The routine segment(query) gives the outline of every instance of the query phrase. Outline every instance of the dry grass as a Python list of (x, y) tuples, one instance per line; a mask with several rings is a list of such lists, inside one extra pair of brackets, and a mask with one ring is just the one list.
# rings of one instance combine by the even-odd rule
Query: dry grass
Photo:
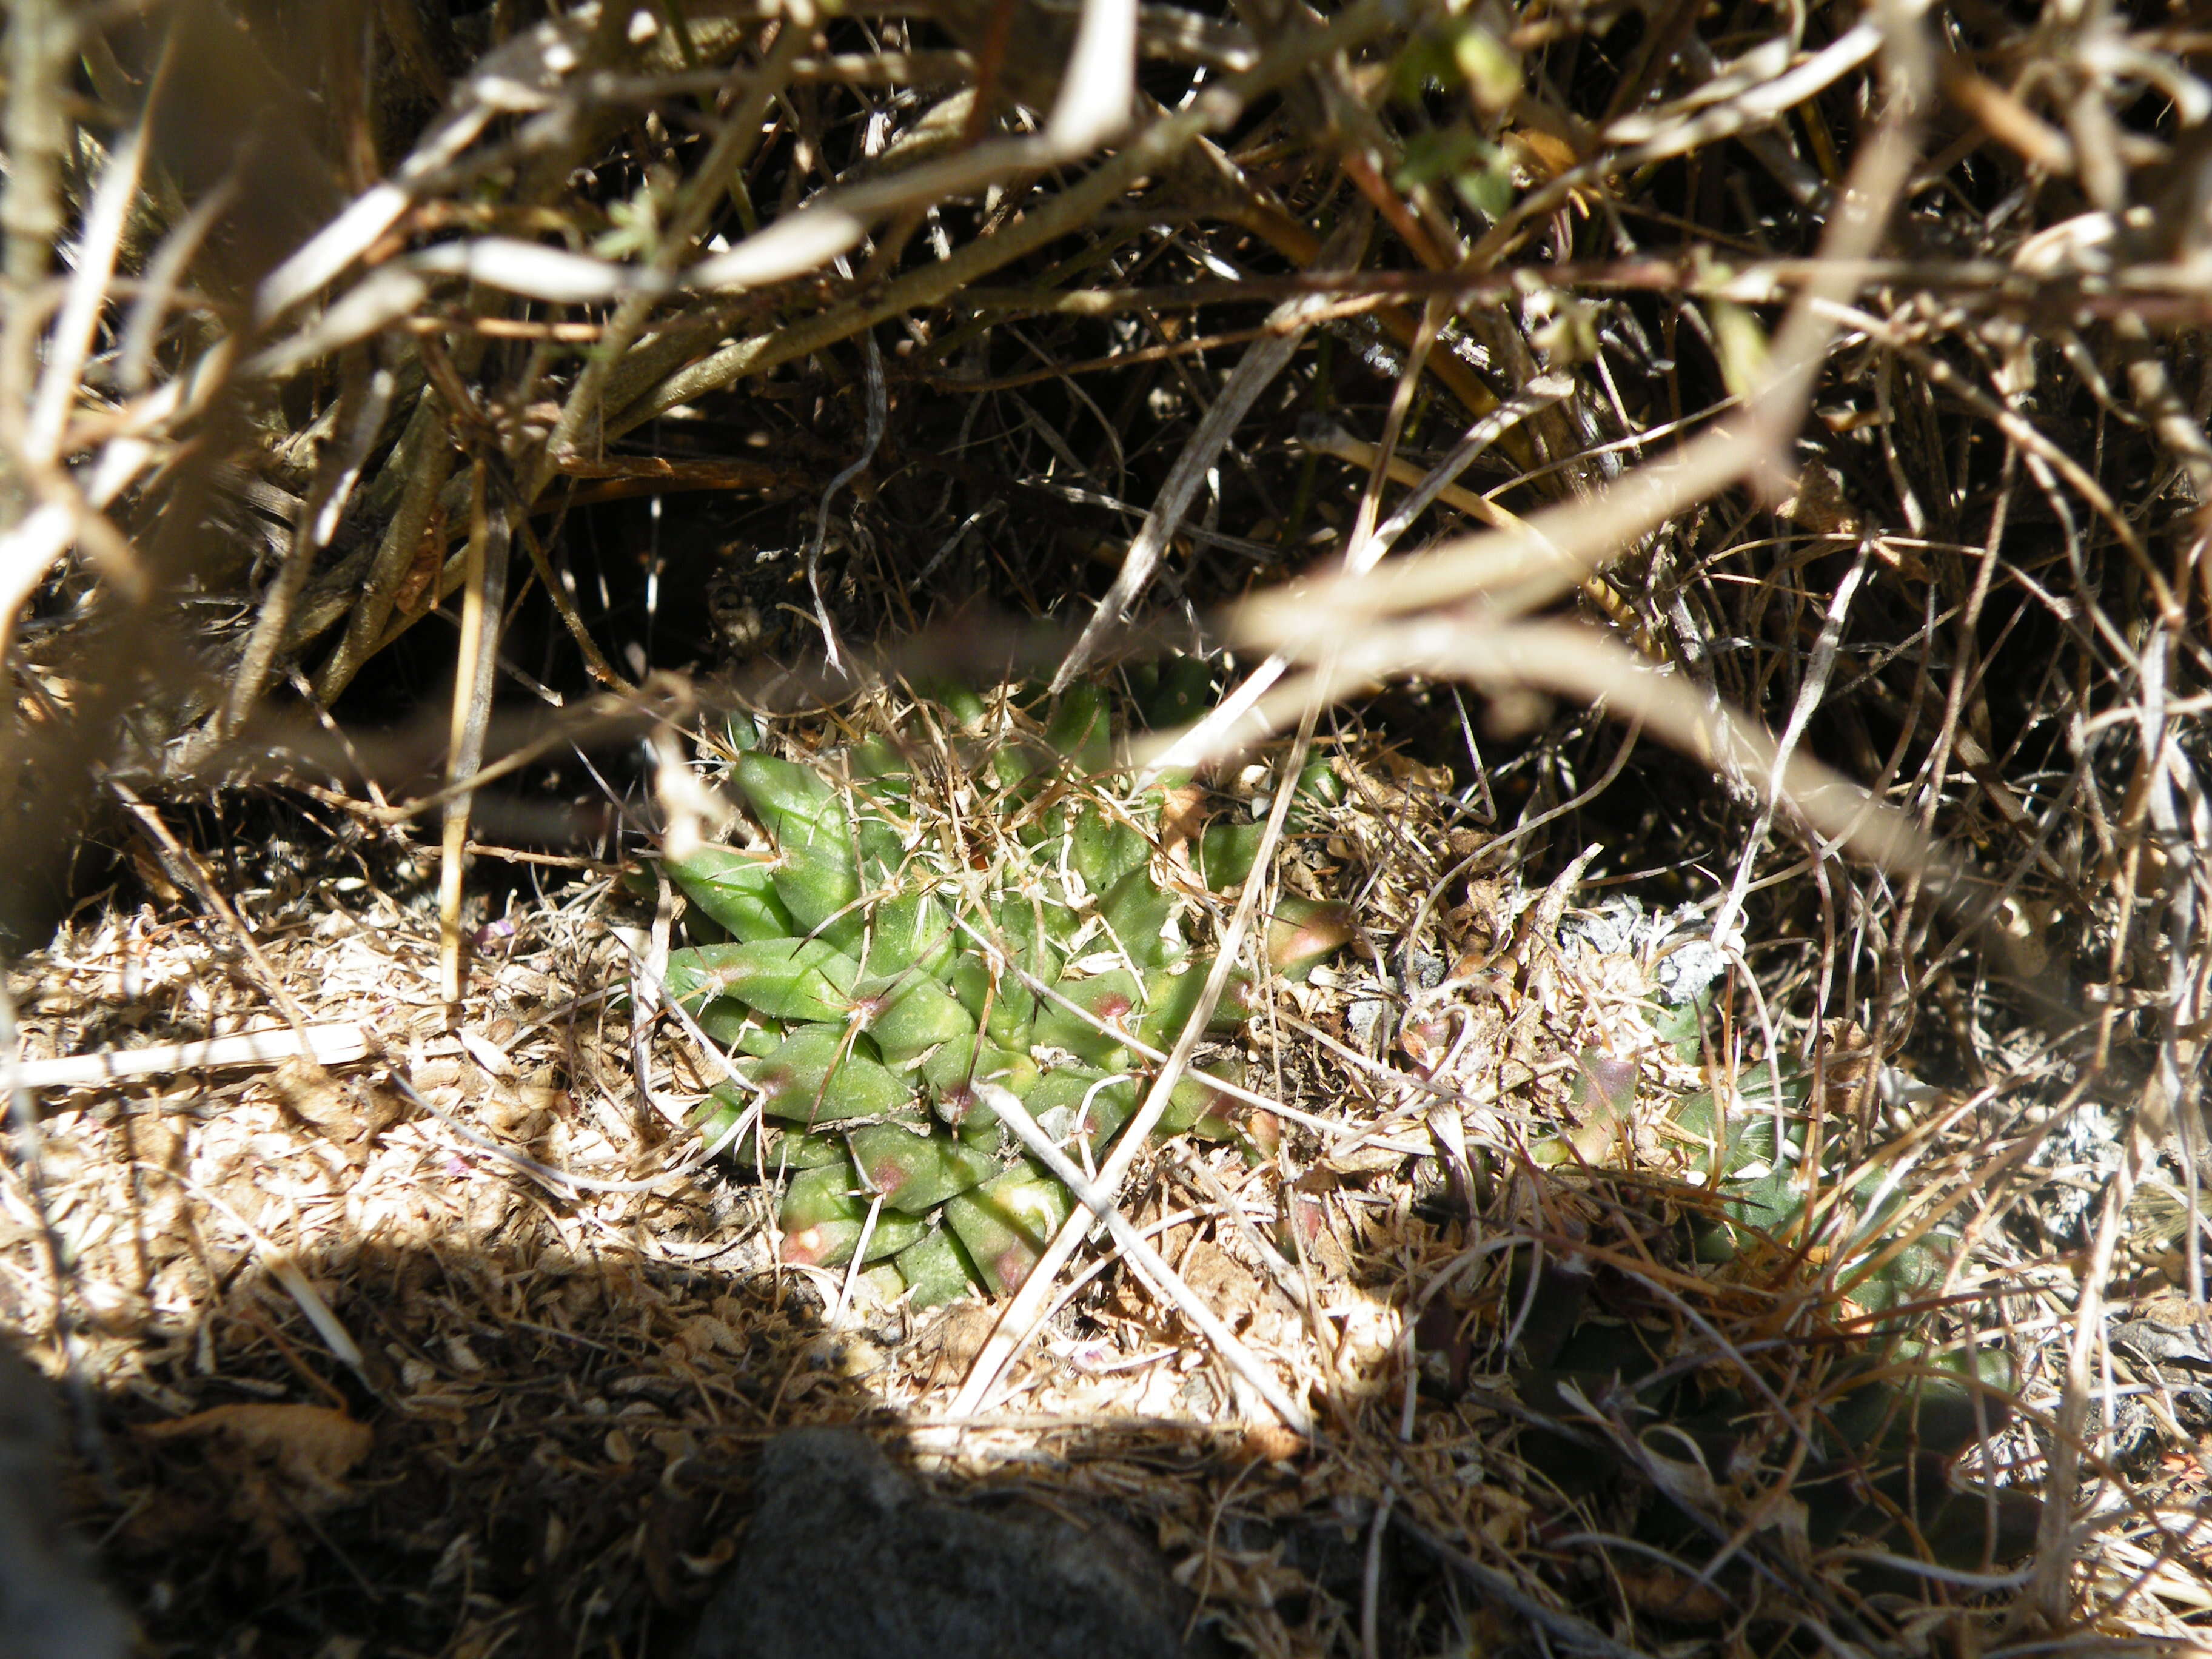
[[(753, 1443), (787, 1423), (867, 1419), (955, 1484), (1024, 1470), (1148, 1521), (1219, 1635), (1261, 1653), (2132, 1650), (2198, 1644), (2207, 1609), (2201, 1080), (2206, 1007), (2206, 130), (2212, 36), (2152, 7), (1285, 7), (1249, 0), (1204, 19), (1101, 1), (839, 13), (755, 0), (598, 9), (204, 3), (115, 14), (18, 0), (9, 14), (0, 622), (12, 696), (0, 744), (0, 917), (25, 1060), (333, 1021), (362, 1028), (371, 1059), (17, 1095), (0, 1268), (18, 1341), (79, 1392), (86, 1504), (155, 1651), (663, 1652), (726, 1554)], [(632, 1031), (617, 990), (655, 927), (617, 877), (665, 828), (717, 811), (698, 757), (730, 708), (767, 706), (803, 744), (904, 676), (1090, 678), (1166, 647), (1223, 652), (1218, 713), (1138, 758), (1213, 765), (1225, 801), (1321, 741), (1359, 784), (1330, 839), (1282, 850), (1359, 903), (1364, 941), (1319, 988), (1284, 988), (1253, 1043), (1273, 1121), (1261, 1158), (1180, 1142), (1134, 1159), (1109, 1195), (1315, 1425), (1298, 1437), (1085, 1227), (1012, 1307), (922, 1319), (773, 1261), (761, 1192), (694, 1158), (680, 1114), (708, 1062), (676, 1030)], [(1796, 1208), (1698, 1261), (1746, 1174), (1687, 1103), (1710, 1086), (1728, 1123), (1794, 1125)], [(1675, 1048), (1650, 998), (1687, 938), (1726, 965), (1694, 1046)], [(1989, 1367), (1940, 1429), (1928, 1376), (1961, 1354)], [(1677, 931), (1632, 929), (1612, 889), (1697, 910)]]

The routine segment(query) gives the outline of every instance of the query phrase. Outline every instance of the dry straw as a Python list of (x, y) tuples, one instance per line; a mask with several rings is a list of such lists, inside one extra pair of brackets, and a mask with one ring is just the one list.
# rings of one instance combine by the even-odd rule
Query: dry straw
[[(155, 9), (15, 0), (7, 15), (0, 369), (0, 937), (10, 951), (0, 1319), (69, 1388), (108, 1564), (155, 1640), (296, 1651), (650, 1648), (701, 1599), (758, 1439), (788, 1423), (870, 1419), (959, 1485), (1011, 1463), (1146, 1524), (1210, 1621), (1257, 1653), (1700, 1650), (1999, 1655), (2201, 1646), (2206, 1615), (2202, 1182), (2208, 818), (2206, 40), (2183, 19), (2102, 6), (1342, 4), (736, 0), (452, 7), (192, 0)], [(1091, 1169), (1017, 1110), (1005, 1121), (1082, 1200), (1016, 1296), (923, 1317), (866, 1272), (782, 1260), (775, 1190), (687, 1127), (711, 1088), (759, 1085), (663, 977), (697, 921), (652, 860), (748, 830), (722, 775), (733, 730), (839, 782), (855, 745), (893, 733), (931, 768), (931, 848), (984, 848), (969, 816), (995, 762), (945, 708), (964, 684), (1029, 733), (1064, 693), (1151, 708), (1163, 662), (1202, 685), (1080, 781), (1146, 829), (1147, 870), (1216, 957), (1189, 1022), (1126, 1049), (1143, 1108)], [(1233, 976), (1259, 986), (1225, 1141), (1150, 1138)], [(1259, 951), (1285, 896), (1352, 905), (1354, 937), (1311, 981), (1269, 983)], [(1258, 858), (1225, 885), (1191, 861), (1216, 825)], [(1317, 760), (1338, 792), (1323, 815), (1292, 806)]]

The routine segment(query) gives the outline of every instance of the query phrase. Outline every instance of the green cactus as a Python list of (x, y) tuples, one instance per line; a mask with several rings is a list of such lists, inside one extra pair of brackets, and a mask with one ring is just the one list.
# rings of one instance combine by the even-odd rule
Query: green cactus
[[(1931, 1303), (1960, 1240), (1956, 1227), (1918, 1216), (1910, 1171), (1881, 1155), (1854, 1164), (1838, 1123), (1810, 1151), (1821, 1181), (1815, 1208), (1804, 1176), (1813, 1079), (1800, 1064), (1747, 1068), (1735, 1102), (1710, 1089), (1688, 1095), (1659, 1114), (1658, 1133), (1684, 1147), (1703, 1176), (1701, 1198), (1681, 1186), (1680, 1246), (1717, 1278), (1771, 1289), (1787, 1282), (1817, 1285), (1833, 1319), (1818, 1346), (1819, 1399), (1791, 1427), (1802, 1451), (1791, 1476), (1816, 1547), (1849, 1534), (1966, 1571), (2016, 1559), (2033, 1545), (2040, 1510), (2032, 1494), (1958, 1480), (1949, 1465), (2008, 1420), (2017, 1382), (2009, 1358), (1996, 1346), (1939, 1345)], [(1746, 1468), (1764, 1406), (1722, 1367), (1683, 1366), (1633, 1317), (1583, 1318), (1588, 1270), (1531, 1283), (1523, 1267), (1508, 1292), (1514, 1307), (1528, 1306), (1516, 1386), (1522, 1401), (1548, 1426), (1523, 1443), (1532, 1463), (1577, 1498), (1613, 1486), (1626, 1466), (1604, 1434), (1589, 1434), (1587, 1402), (1607, 1399), (1647, 1448), (1685, 1448), (1711, 1470)], [(1592, 1048), (1580, 1055), (1568, 1097), (1572, 1124), (1531, 1150), (1543, 1164), (1617, 1162), (1631, 1150), (1638, 1068)], [(1636, 1536), (1656, 1547), (1683, 1548), (1696, 1531), (1678, 1498), (1638, 1489)], [(1694, 1024), (1678, 1053), (1695, 1051)]]
[(1807, 1188), (1798, 1170), (1811, 1079), (1799, 1064), (1780, 1065), (1780, 1113), (1788, 1139), (1776, 1158), (1774, 1078), (1764, 1066), (1746, 1073), (1740, 1107), (1727, 1112), (1711, 1089), (1688, 1096), (1668, 1114), (1673, 1129), (1719, 1164), (1716, 1210), (1691, 1218), (1693, 1252), (1701, 1261), (1727, 1264), (1749, 1253), (1791, 1255), (1816, 1239), (1832, 1286), (1869, 1313), (1903, 1309), (1900, 1320), (1877, 1322), (1869, 1330), (1891, 1334), (1909, 1328), (1912, 1304), (1937, 1287), (1958, 1238), (1954, 1227), (1915, 1227), (1911, 1204), (1914, 1185), (1880, 1158), (1853, 1169), (1844, 1164), (1841, 1134), (1833, 1133), (1819, 1150), (1824, 1192), (1818, 1217), (1807, 1217)]
[[(1164, 790), (1136, 794), (1115, 768), (1115, 740), (1104, 693), (1081, 687), (1031, 714), (1013, 700), (943, 687), (896, 721), (802, 763), (739, 743), (730, 777), (771, 845), (762, 851), (707, 846), (663, 865), (689, 903), (690, 942), (670, 954), (665, 988), (732, 1054), (747, 1086), (722, 1085), (697, 1112), (697, 1128), (744, 1166), (787, 1181), (781, 1218), (785, 1260), (821, 1267), (893, 1259), (916, 1304), (1015, 1288), (1075, 1206), (1060, 1182), (1016, 1154), (975, 1085), (1005, 1087), (1060, 1140), (1096, 1160), (1139, 1109), (1157, 1053), (1176, 1043), (1212, 965), (1194, 885), (1228, 890), (1252, 877), (1258, 824), (1216, 823), (1192, 849), (1191, 869), (1172, 866), (1156, 842)], [(1300, 979), (1352, 936), (1346, 906), (1285, 895), (1262, 920), (1269, 967)], [(1173, 1092), (1157, 1133), (1231, 1135), (1224, 1096), (1194, 1072)], [(1205, 665), (1181, 659), (1137, 681), (1156, 719), (1185, 720), (1201, 708)], [(1209, 1029), (1232, 1033), (1260, 1004), (1261, 987), (1242, 969), (1232, 975)], [(1313, 826), (1340, 796), (1326, 765), (1301, 776), (1296, 823)], [(759, 1125), (737, 1134), (756, 1103)]]

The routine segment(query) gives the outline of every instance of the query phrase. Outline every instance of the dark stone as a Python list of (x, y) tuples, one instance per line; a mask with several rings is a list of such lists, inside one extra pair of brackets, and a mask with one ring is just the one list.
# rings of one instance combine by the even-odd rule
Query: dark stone
[(120, 1659), (129, 1645), (130, 1625), (88, 1572), (81, 1547), (64, 1523), (58, 1462), (58, 1423), (45, 1380), (0, 1341), (0, 1648), (12, 1659)]
[(1125, 1528), (1109, 1520), (1022, 1498), (988, 1506), (930, 1496), (864, 1435), (851, 1430), (805, 1429), (783, 1434), (767, 1447), (755, 1480), (762, 1498), (735, 1569), (709, 1604), (694, 1639), (690, 1659), (1177, 1659), (1182, 1651), (1177, 1592), (1157, 1557)]

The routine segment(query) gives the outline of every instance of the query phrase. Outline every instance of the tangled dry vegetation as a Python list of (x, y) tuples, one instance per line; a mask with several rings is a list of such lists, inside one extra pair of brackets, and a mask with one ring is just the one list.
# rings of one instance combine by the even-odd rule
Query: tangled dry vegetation
[[(1195, 1642), (1267, 1654), (2039, 1654), (2194, 1649), (2211, 1609), (2202, 1197), (2212, 447), (2212, 36), (2187, 7), (2112, 3), (1240, 0), (1215, 9), (1058, 0), (68, 3), (13, 0), (6, 27), (5, 335), (0, 337), (0, 866), (12, 1145), (0, 1189), (0, 1310), (70, 1406), (72, 1494), (149, 1653), (667, 1654), (737, 1547), (762, 1439), (792, 1424), (862, 1422), (953, 1492), (1020, 1479), (1118, 1514), (1165, 1553)], [(853, 1200), (854, 1266), (787, 1247), (773, 1161), (707, 1153), (696, 1108), (732, 1072), (662, 981), (699, 908), (654, 872), (706, 837), (775, 851), (726, 775), (736, 738), (851, 787), (855, 744), (895, 741), (963, 811), (1004, 746), (944, 710), (981, 690), (1004, 738), (1101, 696), (1130, 734), (1055, 785), (1140, 834), (1144, 890), (1251, 1017), (1200, 1051), (1206, 1014), (1137, 1045), (1104, 1010), (1113, 1063), (1162, 1101), (1194, 1057), (1242, 1067), (1196, 1137), (1128, 1138), (1036, 1268), (935, 1310), (866, 1257), (884, 1205)], [(1347, 907), (1345, 947), (1292, 984), (1263, 948), (1285, 894)], [(1209, 825), (1259, 854), (1249, 876), (1206, 867)], [(61, 1579), (25, 1557), (0, 1563), (0, 1595)], [(849, 975), (842, 1052), (875, 1043)]]

